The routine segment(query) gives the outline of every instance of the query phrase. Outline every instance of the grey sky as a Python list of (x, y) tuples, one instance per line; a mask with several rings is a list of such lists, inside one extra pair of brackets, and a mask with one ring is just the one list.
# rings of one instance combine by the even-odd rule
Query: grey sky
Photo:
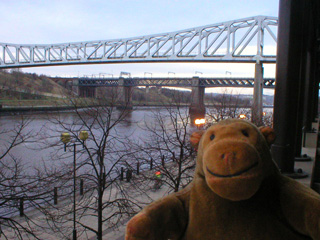
[[(0, 0), (1, 20), (0, 42), (28, 44), (37, 43), (56, 43), (123, 38), (173, 31), (258, 15), (278, 16), (278, 0), (153, 0), (31, 0)], [(27, 68), (21, 70), (27, 72), (33, 72), (55, 76), (78, 76), (105, 73), (110, 73), (116, 76), (122, 71), (129, 72), (137, 76), (143, 76), (144, 72), (150, 72), (156, 75), (166, 75), (170, 72), (174, 72), (178, 75), (194, 75), (195, 71), (199, 71), (206, 75), (224, 74), (228, 70), (235, 76), (253, 76), (254, 70), (254, 64), (180, 63), (150, 63), (148, 64), (115, 64), (70, 66)], [(274, 65), (265, 65), (265, 76), (274, 77)]]

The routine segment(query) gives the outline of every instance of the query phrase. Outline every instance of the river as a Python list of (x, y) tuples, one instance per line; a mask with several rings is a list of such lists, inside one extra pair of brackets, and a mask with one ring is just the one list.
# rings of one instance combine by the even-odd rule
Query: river
[[(29, 121), (27, 127), (23, 130), (22, 134), (30, 134), (33, 136), (22, 144), (15, 147), (11, 150), (11, 154), (22, 161), (25, 168), (30, 169), (35, 167), (40, 168), (45, 163), (50, 166), (59, 165), (59, 161), (51, 161), (64, 152), (61, 142), (59, 146), (60, 134), (65, 131), (57, 122), (60, 121), (64, 123), (73, 123), (77, 122), (78, 116), (74, 111), (65, 111), (59, 113), (55, 112), (51, 113), (45, 113), (23, 116), (24, 120)], [(125, 119), (121, 122), (113, 129), (119, 137), (131, 139), (136, 141), (148, 135), (148, 132), (145, 130), (146, 124), (156, 124), (157, 119), (154, 117), (156, 113), (164, 115), (168, 112), (165, 108), (149, 107), (137, 107), (126, 115)], [(0, 116), (0, 153), (6, 149), (6, 144), (14, 135), (11, 131), (21, 123), (21, 116), (16, 115), (14, 116)], [(188, 107), (182, 107), (181, 110), (183, 116), (187, 115), (188, 111)], [(72, 157), (60, 157), (65, 161), (72, 161)], [(195, 130), (195, 127), (190, 127), (190, 131)], [(121, 112), (115, 111), (115, 116)], [(99, 134), (99, 130), (96, 130), (96, 134)], [(272, 111), (272, 109), (268, 109), (267, 111)]]
[[(54, 155), (58, 155), (63, 152), (63, 148), (61, 144), (57, 146), (60, 140), (60, 134), (65, 131), (57, 122), (61, 121), (64, 123), (73, 123), (77, 122), (78, 116), (74, 111), (65, 111), (64, 112), (44, 113), (32, 115), (23, 115), (24, 121), (28, 121), (27, 127), (23, 130), (22, 135), (26, 135), (30, 134), (31, 136), (27, 141), (13, 148), (10, 153), (15, 157), (22, 160), (24, 166), (30, 169), (34, 167), (41, 168), (44, 162), (49, 165), (54, 165), (58, 161), (50, 162), (54, 157)], [(124, 119), (113, 129), (120, 138), (140, 139), (147, 134), (145, 129), (146, 123), (150, 124), (154, 124), (156, 120), (154, 116), (155, 113), (165, 114), (166, 109), (162, 108), (138, 107), (128, 113)], [(3, 152), (8, 142), (14, 135), (13, 129), (17, 128), (21, 122), (22, 116), (18, 115), (13, 116), (4, 116), (0, 117), (0, 151)], [(113, 114), (116, 116), (121, 112), (117, 111)], [(183, 112), (187, 112), (187, 108), (184, 108)], [(100, 130), (95, 130), (98, 135)], [(72, 156), (68, 159), (72, 160)]]

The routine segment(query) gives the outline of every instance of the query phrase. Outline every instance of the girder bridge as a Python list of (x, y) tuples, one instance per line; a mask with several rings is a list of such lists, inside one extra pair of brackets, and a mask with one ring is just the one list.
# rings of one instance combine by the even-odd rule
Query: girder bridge
[[(196, 86), (203, 87), (254, 87), (254, 78), (199, 78), (195, 77), (193, 78), (123, 78), (123, 85), (128, 87), (141, 86), (157, 86), (180, 87), (190, 87), (194, 86), (193, 79), (198, 79), (198, 85)], [(119, 86), (119, 78), (79, 78), (77, 85), (80, 87), (110, 87)], [(263, 78), (263, 88), (275, 88), (275, 78)]]
[(276, 63), (276, 51), (278, 19), (276, 17), (262, 16), (256, 16), (235, 20), (229, 21), (172, 32), (120, 39), (65, 43), (41, 44), (26, 44), (0, 43), (0, 68), (15, 68), (45, 66), (79, 64), (117, 63), (150, 62), (225, 62)]

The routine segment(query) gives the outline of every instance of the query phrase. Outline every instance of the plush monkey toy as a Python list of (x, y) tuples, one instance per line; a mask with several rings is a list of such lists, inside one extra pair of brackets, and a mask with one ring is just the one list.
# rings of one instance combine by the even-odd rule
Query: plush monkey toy
[(275, 138), (273, 130), (267, 127), (258, 128), (248, 121), (240, 120), (225, 120), (213, 125), (205, 131), (193, 133), (190, 140), (193, 145), (198, 147), (197, 164), (193, 181), (184, 189), (152, 203), (131, 219), (127, 225), (126, 240), (156, 240), (173, 239), (196, 240), (298, 240), (307, 239), (320, 240), (320, 197), (317, 193), (297, 182), (280, 174), (271, 156), (269, 149)]

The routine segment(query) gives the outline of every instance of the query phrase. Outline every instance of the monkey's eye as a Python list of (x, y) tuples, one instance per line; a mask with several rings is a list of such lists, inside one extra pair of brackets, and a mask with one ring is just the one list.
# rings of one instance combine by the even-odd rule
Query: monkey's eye
[(211, 133), (210, 140), (212, 140), (216, 137), (214, 136), (216, 135), (212, 134)]
[(249, 134), (247, 130), (242, 130), (242, 134), (247, 137), (249, 137)]

